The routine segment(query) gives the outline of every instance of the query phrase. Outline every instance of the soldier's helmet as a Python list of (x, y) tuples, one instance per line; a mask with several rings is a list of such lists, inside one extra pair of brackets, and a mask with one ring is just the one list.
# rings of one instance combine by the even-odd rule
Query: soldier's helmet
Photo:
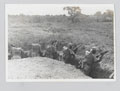
[(97, 50), (97, 48), (96, 47), (92, 47), (90, 51), (92, 54), (96, 54)]
[(72, 42), (68, 43), (68, 48), (71, 49), (72, 49), (72, 43), (70, 43)]

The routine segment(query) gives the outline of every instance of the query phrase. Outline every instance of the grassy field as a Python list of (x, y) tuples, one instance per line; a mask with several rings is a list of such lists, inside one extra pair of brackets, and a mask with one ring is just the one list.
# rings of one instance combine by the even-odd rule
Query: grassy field
[[(95, 77), (106, 78), (111, 74), (114, 69), (114, 50), (113, 27), (113, 23), (111, 22), (98, 22), (89, 18), (86, 18), (86, 20), (81, 20), (81, 21), (76, 23), (72, 23), (69, 21), (67, 16), (26, 16), (9, 16), (8, 19), (8, 43), (11, 44), (22, 47), (24, 50), (28, 50), (31, 43), (39, 43), (39, 41), (44, 42), (48, 42), (51, 40), (56, 39), (61, 41), (63, 40), (67, 42), (81, 43), (86, 47), (84, 48), (88, 49), (95, 45), (105, 50), (106, 50), (110, 51), (104, 56), (103, 60), (100, 64), (101, 70), (97, 69), (99, 70), (94, 71)], [(86, 51), (84, 50), (79, 49), (78, 55), (80, 51)], [(33, 19), (36, 17), (38, 17), (38, 19)], [(37, 20), (38, 21), (33, 21), (33, 20)]]

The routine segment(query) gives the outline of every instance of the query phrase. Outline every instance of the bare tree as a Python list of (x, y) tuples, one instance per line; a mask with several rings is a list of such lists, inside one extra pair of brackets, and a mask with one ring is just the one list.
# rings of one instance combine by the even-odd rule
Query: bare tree
[(62, 9), (67, 11), (69, 16), (70, 16), (71, 21), (74, 23), (75, 22), (75, 18), (79, 16), (81, 14), (81, 10), (80, 7), (75, 7), (67, 6), (69, 7), (65, 7)]

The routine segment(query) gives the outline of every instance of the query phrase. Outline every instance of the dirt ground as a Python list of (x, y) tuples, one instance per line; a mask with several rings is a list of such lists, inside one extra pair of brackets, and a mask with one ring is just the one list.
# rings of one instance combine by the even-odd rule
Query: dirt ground
[(32, 58), (18, 59), (11, 60), (8, 60), (8, 79), (91, 79), (91, 78), (83, 74), (80, 70), (75, 68), (74, 66), (67, 64), (66, 64), (63, 62), (47, 58), (43, 57), (36, 57)]

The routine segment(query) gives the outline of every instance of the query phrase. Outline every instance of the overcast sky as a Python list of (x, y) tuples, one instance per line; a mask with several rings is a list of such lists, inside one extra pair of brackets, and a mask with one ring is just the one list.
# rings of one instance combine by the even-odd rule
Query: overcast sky
[(111, 4), (69, 4), (71, 5), (67, 4), (6, 4), (6, 13), (12, 15), (24, 14), (27, 15), (54, 15), (67, 14), (67, 11), (65, 11), (64, 12), (63, 7), (68, 6), (78, 6), (82, 9), (82, 13), (87, 15), (91, 15), (96, 13), (94, 12), (101, 11), (102, 13), (109, 9), (112, 10), (114, 10), (114, 6)]

